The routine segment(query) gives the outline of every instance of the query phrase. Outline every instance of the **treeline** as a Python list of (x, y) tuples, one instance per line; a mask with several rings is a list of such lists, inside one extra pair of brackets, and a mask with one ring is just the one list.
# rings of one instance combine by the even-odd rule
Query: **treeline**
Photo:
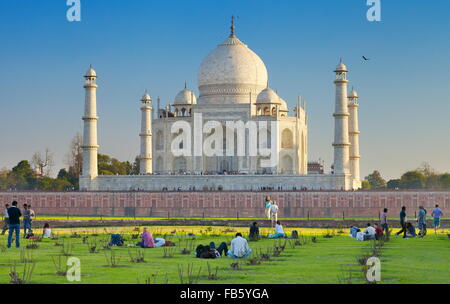
[(415, 170), (409, 171), (405, 173), (398, 179), (394, 179), (387, 181), (383, 179), (379, 171), (375, 171), (371, 174), (367, 176), (363, 182), (363, 189), (394, 189), (392, 190), (401, 189), (419, 189), (442, 190), (450, 190), (450, 173), (438, 173), (434, 170), (426, 163), (425, 163)]
[[(44, 153), (37, 152), (33, 154), (30, 160), (22, 160), (16, 166), (11, 169), (4, 169), (0, 170), (0, 190), (45, 190), (49, 191), (74, 190), (79, 190), (79, 179), (82, 169), (82, 139), (80, 134), (76, 134), (70, 144), (69, 152), (65, 155), (65, 161), (67, 168), (63, 168), (59, 170), (56, 178), (50, 177), (54, 163), (53, 154), (47, 148)], [(100, 175), (132, 175), (139, 174), (138, 161), (136, 157), (134, 164), (128, 161), (122, 162), (115, 158), (102, 154), (98, 154), (98, 171)]]

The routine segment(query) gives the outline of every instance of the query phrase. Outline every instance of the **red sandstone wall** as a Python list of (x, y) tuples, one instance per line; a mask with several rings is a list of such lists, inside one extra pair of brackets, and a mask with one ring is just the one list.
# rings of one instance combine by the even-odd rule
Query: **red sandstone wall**
[(399, 209), (404, 205), (408, 208), (408, 216), (413, 216), (419, 205), (423, 205), (430, 213), (436, 203), (440, 205), (445, 215), (450, 215), (450, 191), (403, 191), (381, 192), (376, 191), (338, 192), (331, 191), (309, 192), (278, 191), (274, 192), (264, 192), (228, 191), (218, 192), (112, 192), (8, 192), (0, 192), (0, 204), (11, 203), (14, 199), (21, 205), (25, 203), (30, 203), (37, 214), (59, 215), (138, 216), (167, 217), (170, 213), (170, 217), (228, 217), (236, 218), (237, 214), (240, 218), (249, 217), (262, 217), (264, 212), (263, 205), (264, 196), (269, 195), (278, 202), (280, 207), (279, 216), (284, 217), (317, 217), (342, 217), (344, 212), (345, 217), (364, 216), (377, 216), (384, 207), (388, 207), (390, 216), (398, 217)]

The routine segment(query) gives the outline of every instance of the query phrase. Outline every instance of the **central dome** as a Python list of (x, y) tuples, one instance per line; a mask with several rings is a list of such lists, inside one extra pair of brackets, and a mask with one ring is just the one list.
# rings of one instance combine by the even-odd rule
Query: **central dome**
[(225, 104), (250, 103), (250, 92), (255, 98), (259, 93), (266, 88), (268, 80), (268, 76), (266, 67), (264, 63), (257, 54), (256, 54), (243, 43), (232, 33), (224, 42), (216, 47), (203, 61), (198, 73), (198, 83), (200, 94), (198, 104)]

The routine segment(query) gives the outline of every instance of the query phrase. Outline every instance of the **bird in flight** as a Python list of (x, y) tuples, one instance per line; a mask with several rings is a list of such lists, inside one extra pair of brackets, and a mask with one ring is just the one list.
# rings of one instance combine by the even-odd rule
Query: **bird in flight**
[(370, 58), (365, 57), (367, 56), (362, 56), (362, 58), (366, 61), (370, 60)]

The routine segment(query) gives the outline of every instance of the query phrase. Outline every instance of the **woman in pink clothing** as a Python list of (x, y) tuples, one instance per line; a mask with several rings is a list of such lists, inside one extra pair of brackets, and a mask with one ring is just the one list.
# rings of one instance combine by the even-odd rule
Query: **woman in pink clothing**
[(144, 228), (144, 230), (142, 234), (141, 235), (141, 242), (137, 243), (137, 246), (139, 246), (143, 248), (153, 248), (155, 245), (153, 237), (151, 233), (146, 229), (148, 228)]

